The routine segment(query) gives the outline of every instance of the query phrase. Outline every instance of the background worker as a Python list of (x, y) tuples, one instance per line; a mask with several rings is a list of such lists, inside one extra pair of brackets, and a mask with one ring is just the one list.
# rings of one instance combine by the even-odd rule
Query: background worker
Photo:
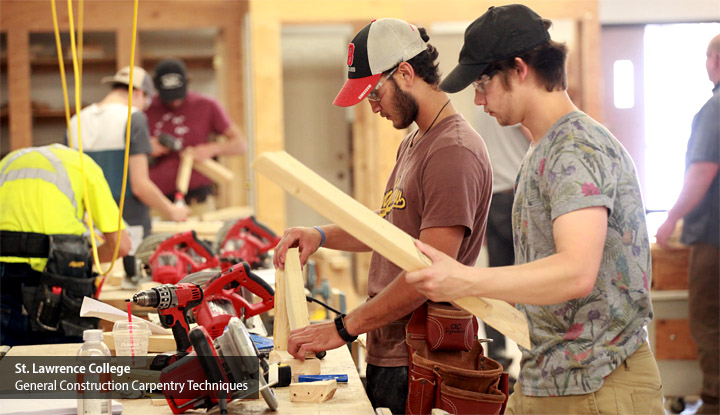
[[(101, 167), (110, 186), (114, 199), (118, 204), (121, 196), (125, 151), (129, 96), (128, 89), (130, 82), (130, 66), (120, 69), (114, 76), (103, 78), (102, 82), (111, 85), (111, 91), (99, 102), (85, 108), (71, 119), (72, 144), (76, 149), (79, 145), (78, 130), (82, 134), (83, 148)], [(135, 67), (133, 73), (133, 91), (128, 172), (129, 182), (126, 190), (123, 217), (129, 225), (142, 226), (145, 237), (151, 233), (150, 207), (154, 208), (173, 221), (185, 221), (190, 213), (188, 206), (172, 204), (149, 178), (148, 155), (151, 151), (147, 119), (142, 110), (147, 108), (154, 93), (153, 81), (143, 68)]]
[[(374, 21), (358, 32), (350, 44), (348, 58), (348, 79), (333, 102), (340, 107), (359, 104), (366, 96), (373, 112), (391, 121), (396, 129), (405, 129), (415, 122), (419, 127), (406, 136), (398, 149), (396, 163), (388, 180), (379, 215), (414, 237), (432, 244), (442, 251), (466, 264), (475, 264), (483, 240), (491, 189), (491, 168), (483, 140), (453, 107), (447, 95), (438, 89), (437, 50), (429, 44), (426, 32), (402, 20), (388, 18)], [(367, 392), (373, 407), (387, 407), (394, 413), (404, 413), (408, 391), (408, 350), (405, 341), (405, 326), (412, 312), (428, 300), (406, 284), (399, 267), (377, 253), (373, 253), (368, 276), (368, 301), (344, 317), (340, 316), (333, 322), (313, 325), (291, 332), (287, 349), (294, 357), (303, 358), (306, 352), (316, 352), (337, 348), (352, 340), (359, 334), (367, 332)], [(369, 251), (368, 247), (334, 224), (321, 227), (287, 229), (275, 250), (275, 267), (284, 268), (287, 248), (298, 246), (302, 265), (321, 245), (328, 248), (354, 252)]]
[(713, 37), (707, 49), (706, 69), (710, 80), (714, 86), (712, 96), (695, 116), (686, 154), (686, 168), (683, 186), (677, 200), (668, 213), (666, 221), (659, 227), (656, 235), (658, 244), (668, 248), (668, 241), (676, 227), (678, 221), (683, 218), (681, 242), (691, 246), (691, 255), (689, 267), (689, 320), (692, 336), (698, 347), (699, 363), (704, 376), (701, 397), (703, 402), (696, 414), (720, 414), (720, 219), (720, 181), (718, 173), (720, 162), (720, 124), (717, 119), (720, 114), (720, 35)]
[[(174, 59), (167, 59), (158, 63), (155, 69), (154, 81), (158, 91), (146, 113), (150, 127), (152, 155), (158, 159), (150, 168), (150, 177), (168, 198), (173, 199), (177, 191), (176, 180), (180, 159), (180, 154), (160, 144), (159, 137), (164, 134), (180, 141), (184, 150), (192, 148), (194, 159), (200, 161), (222, 155), (232, 155), (245, 153), (246, 143), (238, 127), (230, 119), (218, 102), (214, 98), (187, 90), (189, 80), (184, 62)], [(196, 214), (215, 210), (214, 198), (212, 194), (211, 180), (193, 170), (185, 199)], [(210, 141), (212, 134), (226, 137), (225, 142)]]
[[(42, 147), (34, 147), (13, 151), (0, 161), (0, 344), (12, 345), (71, 342), (81, 341), (82, 330), (95, 326), (94, 320), (78, 317), (82, 296), (93, 296), (95, 292), (95, 279), (92, 273), (92, 256), (86, 236), (88, 231), (83, 221), (86, 204), (91, 210), (94, 224), (103, 234), (104, 243), (98, 246), (99, 261), (106, 262), (112, 259), (118, 235), (119, 211), (100, 167), (87, 155), (83, 156), (88, 198), (84, 200), (80, 157), (78, 151), (59, 144)], [(130, 249), (130, 239), (121, 225), (118, 257), (126, 256)], [(38, 313), (39, 302), (45, 299), (55, 301), (58, 306), (53, 313)]]
[(521, 373), (509, 399), (506, 414), (581, 413), (592, 407), (597, 413), (640, 414), (664, 414), (662, 388), (656, 361), (648, 346), (646, 327), (652, 316), (650, 293), (650, 248), (641, 193), (635, 168), (627, 151), (603, 126), (576, 108), (568, 96), (565, 68), (567, 46), (552, 41), (548, 32), (550, 23), (525, 6), (518, 4), (491, 8), (467, 28), (458, 64), (439, 87), (448, 92), (458, 92), (472, 83), (475, 88), (475, 103), (505, 126), (520, 123), (531, 131), (532, 143), (518, 175), (512, 218), (516, 257), (514, 266), (490, 268), (469, 268), (422, 242), (415, 243), (434, 262), (429, 268), (407, 273), (406, 279), (431, 300), (442, 301), (473, 295), (513, 302), (528, 318), (532, 349), (522, 349)]

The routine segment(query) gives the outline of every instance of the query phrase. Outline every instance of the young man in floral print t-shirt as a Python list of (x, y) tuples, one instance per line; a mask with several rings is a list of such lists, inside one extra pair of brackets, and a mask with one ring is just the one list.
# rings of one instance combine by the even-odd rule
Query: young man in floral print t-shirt
[(574, 413), (663, 414), (661, 381), (655, 360), (648, 346), (645, 327), (652, 317), (650, 295), (651, 259), (643, 204), (635, 167), (626, 150), (603, 126), (576, 108), (568, 96), (565, 69), (567, 47), (551, 40), (548, 31), (550, 24), (524, 5), (492, 7), (468, 27), (458, 65), (439, 86), (447, 92), (457, 92), (472, 83), (476, 90), (475, 101), (502, 125), (521, 123), (532, 132), (532, 143), (516, 179), (512, 218), (516, 265), (496, 268), (469, 268), (418, 241), (417, 246), (433, 260), (433, 266), (407, 274), (406, 279), (431, 300), (444, 301), (472, 295), (501, 299), (514, 303), (527, 316), (532, 346), (522, 350), (521, 373), (505, 413)]

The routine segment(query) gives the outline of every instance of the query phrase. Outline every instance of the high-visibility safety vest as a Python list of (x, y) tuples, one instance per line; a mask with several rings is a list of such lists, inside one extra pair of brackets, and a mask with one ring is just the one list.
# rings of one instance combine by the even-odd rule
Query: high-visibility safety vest
[[(0, 161), (0, 230), (37, 233), (49, 235), (59, 234), (80, 235), (86, 234), (87, 230), (83, 220), (86, 206), (83, 200), (83, 185), (79, 153), (75, 150), (59, 144), (55, 144), (48, 146), (27, 148), (12, 152)], [(101, 168), (87, 155), (83, 155), (88, 196), (87, 205), (91, 210), (95, 227), (104, 233), (117, 231), (117, 224), (119, 212)], [(34, 270), (43, 271), (47, 259), (12, 257), (0, 257), (0, 262), (23, 262), (30, 263)]]

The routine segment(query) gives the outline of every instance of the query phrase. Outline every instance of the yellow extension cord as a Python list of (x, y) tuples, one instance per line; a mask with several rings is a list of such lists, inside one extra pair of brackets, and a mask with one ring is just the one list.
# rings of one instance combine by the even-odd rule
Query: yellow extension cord
[[(126, 142), (124, 160), (123, 177), (119, 207), (119, 214), (115, 247), (112, 259), (108, 270), (102, 271), (100, 265), (92, 215), (90, 208), (86, 180), (81, 131), (79, 116), (81, 109), (82, 43), (83, 0), (79, 0), (78, 6), (79, 12), (78, 28), (79, 32), (79, 54), (76, 47), (74, 29), (74, 21), (72, 5), (72, 0), (67, 0), (69, 25), (75, 84), (75, 95), (76, 113), (78, 117), (78, 146), (83, 187), (83, 200), (87, 214), (86, 223), (90, 233), (93, 256), (94, 261), (103, 277), (100, 287), (101, 287), (107, 274), (111, 271), (118, 256), (121, 233), (122, 218), (127, 180), (132, 108), (134, 62), (136, 43), (138, 0), (134, 0), (133, 33), (131, 50), (130, 67), (130, 79), (128, 87), (128, 118), (126, 132)], [(55, 0), (51, 0), (54, 27), (63, 91), (69, 144), (72, 148), (72, 135), (70, 127), (70, 114), (66, 80), (56, 11)]]

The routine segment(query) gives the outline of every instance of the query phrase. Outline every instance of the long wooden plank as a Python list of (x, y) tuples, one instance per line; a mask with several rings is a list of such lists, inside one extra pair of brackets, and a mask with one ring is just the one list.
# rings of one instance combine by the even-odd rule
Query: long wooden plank
[(193, 169), (204, 175), (216, 183), (221, 184), (227, 184), (233, 181), (234, 176), (231, 170), (219, 163), (211, 159), (207, 159), (200, 161), (194, 161)]
[(190, 151), (185, 151), (180, 157), (180, 164), (177, 175), (176, 180), (176, 186), (177, 190), (185, 196), (187, 194), (192, 172), (192, 168), (194, 160), (194, 154)]
[(305, 293), (303, 275), (299, 257), (299, 252), (298, 248), (291, 248), (287, 250), (284, 275), (285, 279), (285, 300), (288, 320), (290, 331), (295, 330), (309, 325), (309, 315)]
[(273, 328), (273, 333), (274, 349), (283, 351), (287, 350), (290, 328), (288, 320), (285, 296), (286, 287), (285, 278), (285, 274), (283, 270), (276, 268), (275, 273), (274, 321)]
[[(429, 260), (416, 249), (412, 237), (379, 216), (334, 186), (285, 152), (273, 152), (260, 155), (252, 165), (255, 170), (265, 176), (370, 247), (406, 271), (421, 269), (429, 264)], [(525, 348), (531, 348), (527, 323), (524, 315), (506, 302), (497, 300), (474, 297), (465, 297), (453, 303), (459, 307), (477, 316)]]

